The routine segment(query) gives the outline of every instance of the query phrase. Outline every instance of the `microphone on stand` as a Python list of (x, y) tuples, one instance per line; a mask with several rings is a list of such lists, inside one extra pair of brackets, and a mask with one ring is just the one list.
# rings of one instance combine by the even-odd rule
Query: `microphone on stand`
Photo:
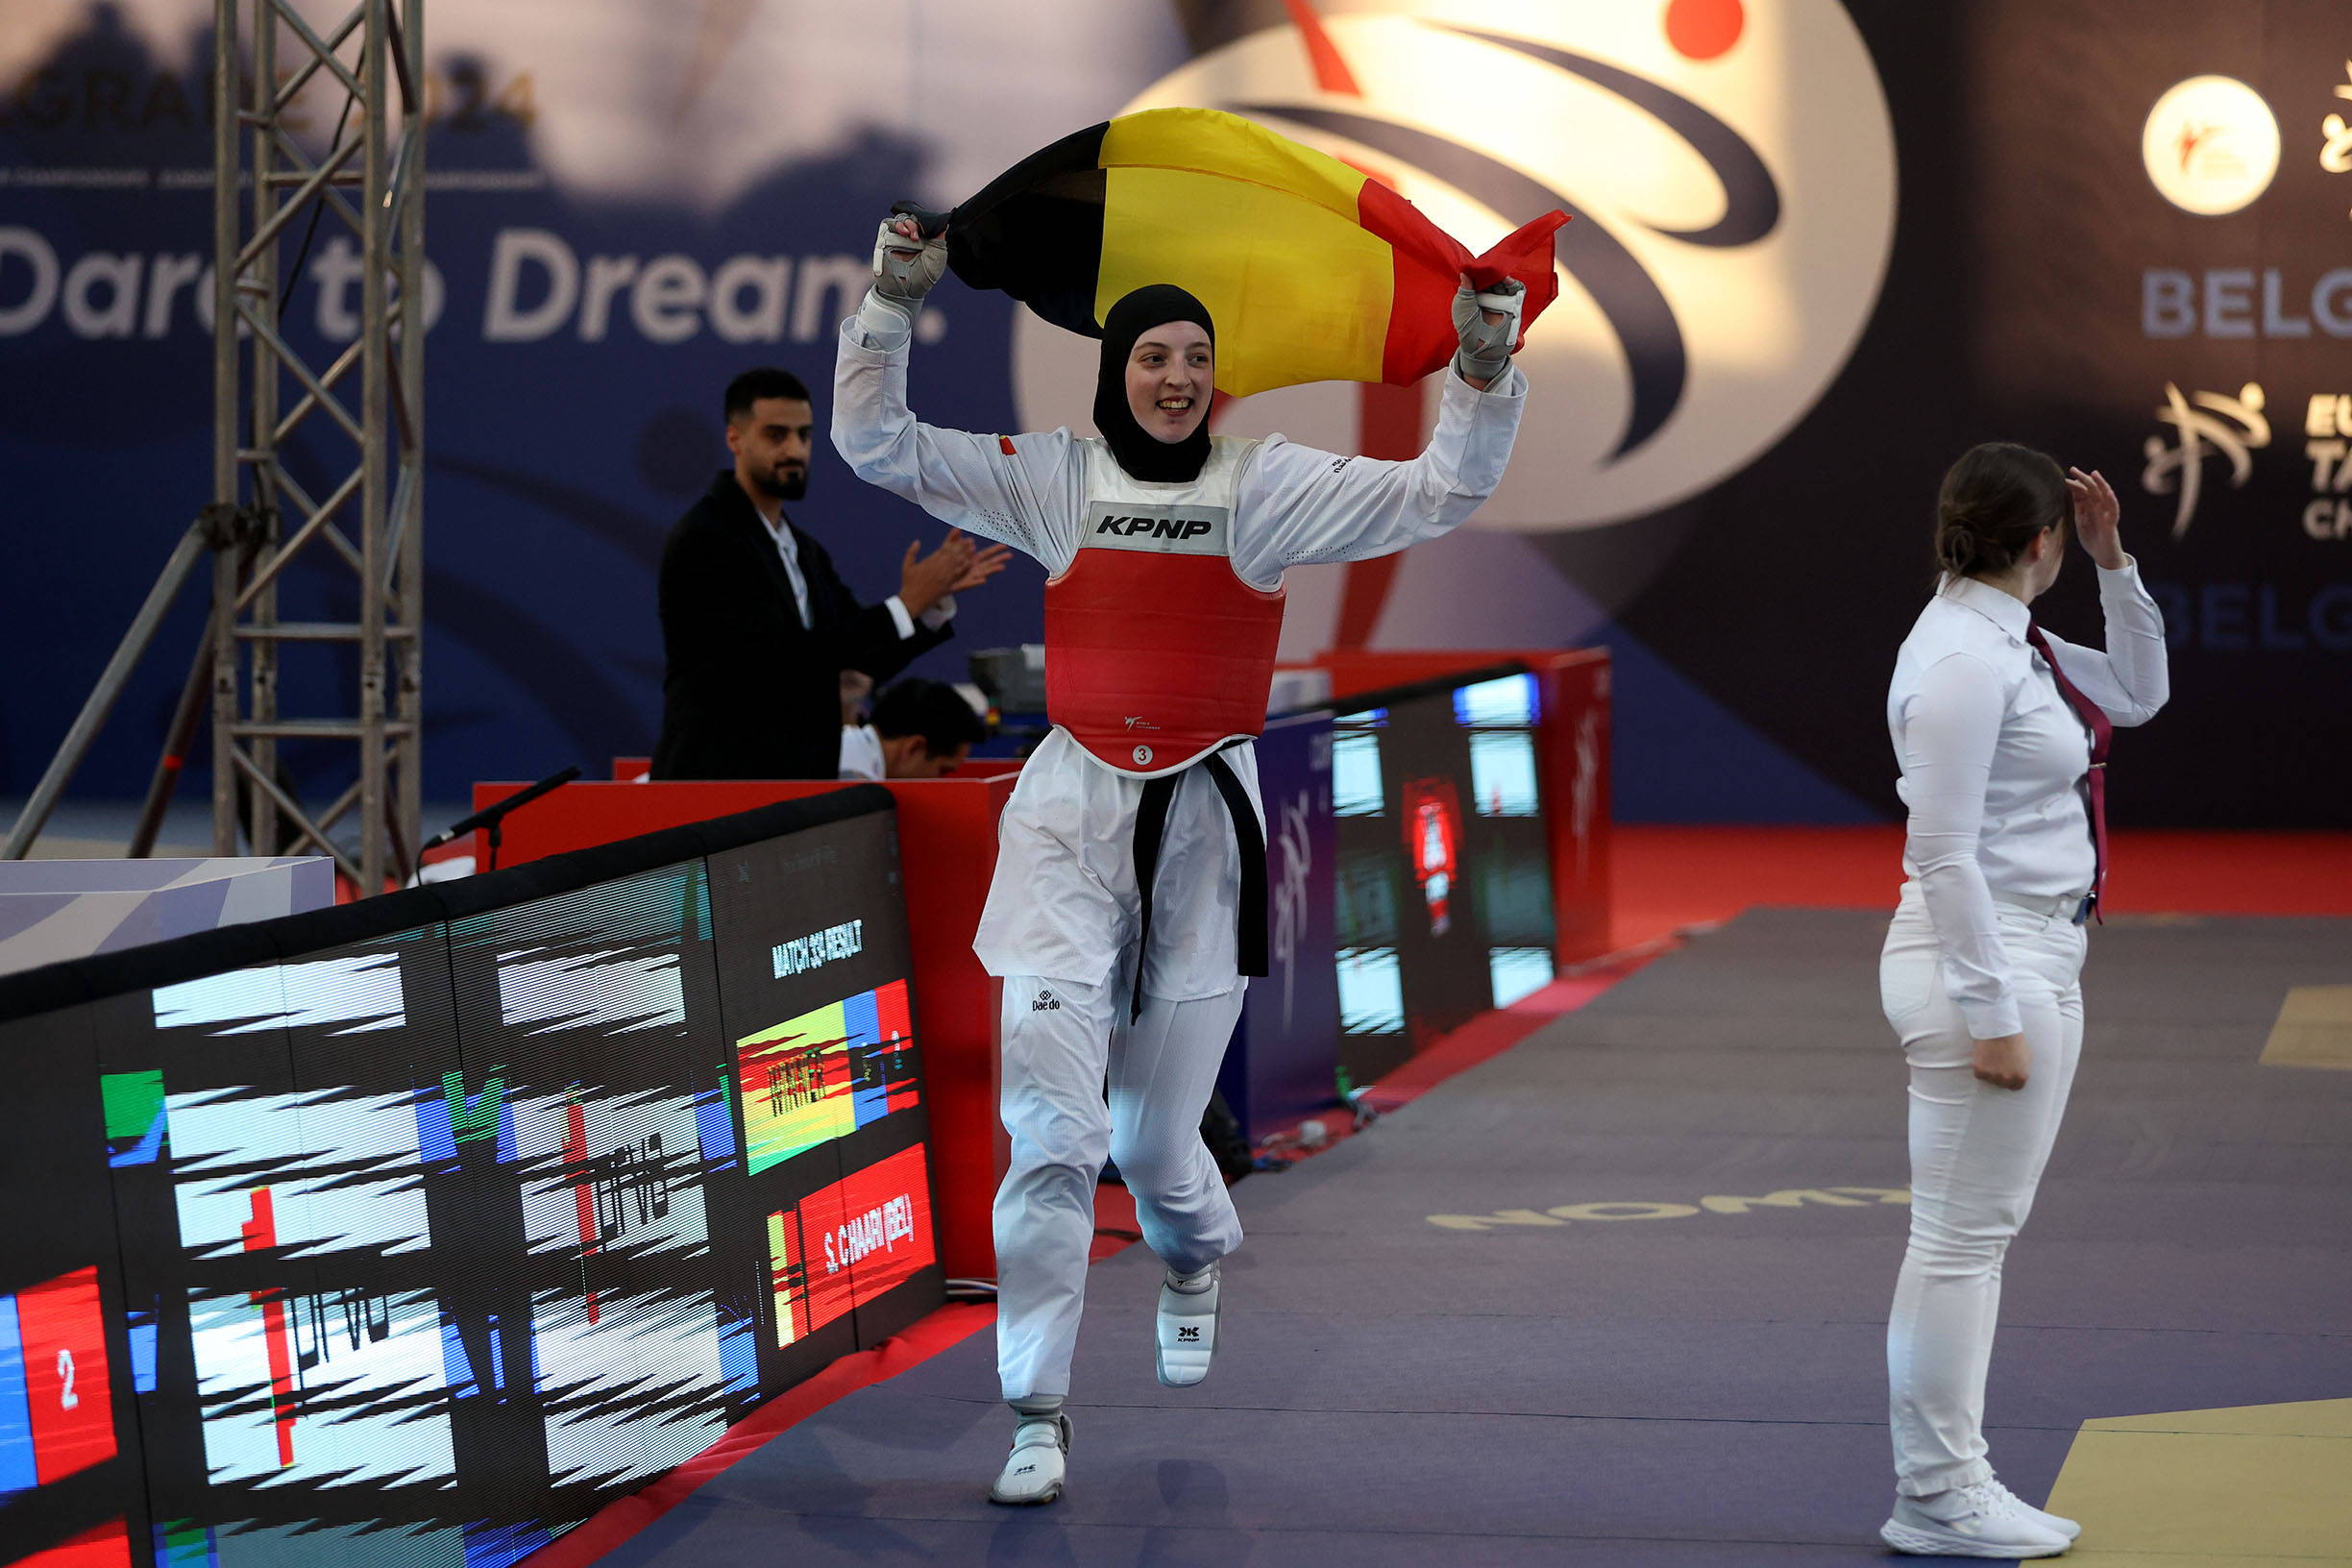
[(490, 806), (464, 818), (423, 843), (419, 855), (478, 829), (489, 829), (491, 865), (484, 870), (494, 870), (501, 839), (502, 820), (510, 813), (581, 775), (578, 766), (570, 766)]

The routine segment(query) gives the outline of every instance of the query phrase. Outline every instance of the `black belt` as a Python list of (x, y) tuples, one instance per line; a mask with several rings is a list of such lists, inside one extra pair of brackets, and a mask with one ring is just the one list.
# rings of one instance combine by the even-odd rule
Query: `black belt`
[[(1263, 978), (1268, 972), (1266, 900), (1267, 860), (1262, 829), (1247, 794), (1228, 763), (1213, 751), (1197, 764), (1212, 778), (1234, 822), (1240, 852), (1240, 896), (1237, 914), (1237, 968), (1240, 974)], [(1181, 779), (1192, 770), (1188, 769), (1145, 780), (1138, 809), (1134, 845), (1134, 859), (1140, 902), (1140, 923), (1131, 1017), (1140, 1017), (1145, 963), (1148, 958), (1157, 870), (1169, 806)]]

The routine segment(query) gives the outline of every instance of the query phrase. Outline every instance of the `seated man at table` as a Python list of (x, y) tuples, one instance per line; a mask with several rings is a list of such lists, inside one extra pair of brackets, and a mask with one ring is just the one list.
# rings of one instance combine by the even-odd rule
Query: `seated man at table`
[(845, 724), (842, 735), (840, 776), (846, 779), (939, 778), (953, 772), (968, 756), (971, 747), (986, 738), (986, 724), (968, 699), (950, 684), (911, 676), (883, 691), (875, 701), (870, 724)]

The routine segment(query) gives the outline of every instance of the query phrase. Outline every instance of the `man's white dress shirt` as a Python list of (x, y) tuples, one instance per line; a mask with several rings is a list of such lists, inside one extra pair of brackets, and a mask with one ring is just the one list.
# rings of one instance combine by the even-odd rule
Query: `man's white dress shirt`
[[(783, 521), (780, 511), (773, 521), (761, 513), (762, 521), (774, 539), (794, 593), (796, 605), (803, 629), (812, 627), (807, 589), (797, 557), (796, 538)], [(933, 630), (944, 625), (956, 613), (953, 595), (945, 595), (920, 616), (921, 625)], [(901, 640), (913, 636), (916, 623), (897, 594), (885, 600)]]
[[(2084, 784), (2089, 766), (2088, 731), (2024, 637), (2030, 621), (2027, 605), (2003, 590), (1973, 579), (1947, 576), (1900, 649), (1889, 693), (1887, 718), (1901, 774), (1898, 792), (1909, 809), (1904, 871), (1919, 882), (1943, 952), (1946, 985), (1976, 1040), (2020, 1032), (2007, 958), (1999, 940), (1995, 902), (2048, 905), (2089, 893), (2095, 870)], [(2105, 622), (2105, 652), (2044, 634), (2070, 680), (2119, 727), (2143, 724), (2165, 704), (2168, 687), (2162, 618), (2128, 557), (2123, 567), (2096, 572)]]

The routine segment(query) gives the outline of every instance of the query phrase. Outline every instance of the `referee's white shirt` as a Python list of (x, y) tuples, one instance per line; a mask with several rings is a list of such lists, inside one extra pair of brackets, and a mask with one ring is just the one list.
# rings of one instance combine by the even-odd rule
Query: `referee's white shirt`
[[(2007, 958), (1999, 939), (1995, 901), (2047, 906), (2087, 894), (2094, 880), (2095, 857), (2083, 783), (2089, 767), (2089, 733), (2025, 640), (2030, 611), (2018, 598), (1978, 580), (1947, 576), (1920, 616), (1899, 653), (1887, 701), (1890, 730), (1901, 775), (1898, 790), (1909, 812), (1903, 870), (1919, 883), (1942, 950), (1947, 989), (1976, 1040), (2020, 1032)], [(2045, 629), (2046, 641), (2071, 682), (2119, 726), (2143, 724), (2165, 704), (2168, 684), (2161, 612), (2140, 583), (2135, 560), (2115, 570), (2097, 569), (2107, 650), (2072, 645)]]

